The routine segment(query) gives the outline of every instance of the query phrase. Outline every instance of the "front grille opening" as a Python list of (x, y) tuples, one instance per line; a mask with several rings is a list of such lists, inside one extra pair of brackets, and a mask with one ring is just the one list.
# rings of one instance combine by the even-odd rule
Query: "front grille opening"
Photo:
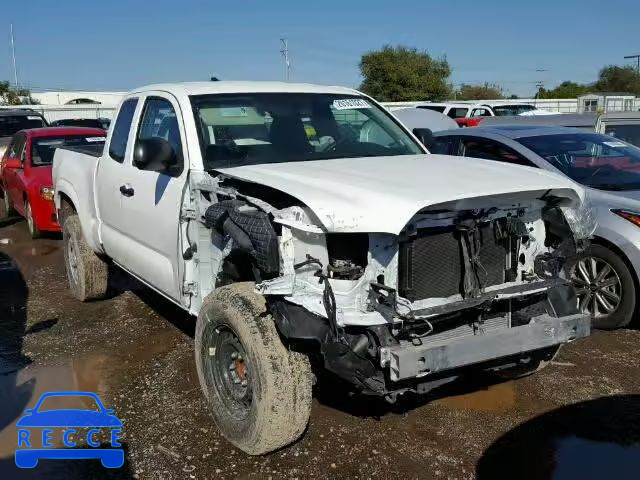
[[(421, 229), (400, 244), (399, 257), (399, 289), (402, 296), (412, 301), (434, 298), (448, 297), (463, 293), (464, 269), (464, 260), (460, 238), (461, 232), (454, 226)], [(478, 260), (479, 264), (478, 275), (483, 287), (502, 284), (513, 278), (507, 264), (513, 264), (514, 253), (510, 246), (517, 244), (511, 237), (498, 240), (493, 227), (493, 222), (487, 222), (478, 226), (479, 247)]]

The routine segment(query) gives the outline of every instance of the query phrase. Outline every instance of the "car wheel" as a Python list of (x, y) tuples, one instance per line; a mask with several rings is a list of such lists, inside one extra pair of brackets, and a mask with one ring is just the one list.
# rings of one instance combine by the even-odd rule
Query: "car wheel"
[(3, 199), (4, 211), (5, 217), (10, 217), (15, 216), (16, 212), (11, 203), (8, 192), (4, 191), (3, 194)]
[(108, 284), (108, 264), (102, 259), (96, 255), (86, 242), (82, 233), (78, 216), (74, 213), (65, 218), (63, 226), (63, 241), (65, 262), (69, 284), (72, 294), (81, 301), (85, 301), (103, 298), (107, 292)]
[(28, 230), (30, 234), (31, 238), (36, 239), (41, 237), (41, 230), (37, 227), (29, 201), (27, 200), (25, 203), (25, 217), (27, 222)]
[(570, 277), (575, 288), (578, 299), (578, 307), (581, 312), (591, 315), (593, 328), (601, 329), (614, 329), (628, 326), (633, 319), (636, 303), (636, 296), (635, 285), (632, 274), (624, 261), (615, 253), (602, 245), (592, 244), (588, 249), (569, 265)]
[(526, 377), (539, 371), (546, 367), (557, 355), (561, 347), (562, 346), (556, 346), (536, 352), (535, 351), (527, 363), (522, 364), (506, 369), (493, 372), (496, 377), (502, 380), (508, 381)]
[(264, 297), (254, 292), (254, 283), (238, 283), (218, 288), (205, 299), (197, 320), (195, 339), (195, 358), (200, 383), (208, 403), (210, 412), (224, 437), (238, 448), (251, 455), (261, 455), (278, 449), (291, 443), (300, 437), (306, 428), (310, 414), (312, 391), (312, 375), (309, 360), (305, 355), (288, 350), (281, 341), (272, 318), (267, 312)]

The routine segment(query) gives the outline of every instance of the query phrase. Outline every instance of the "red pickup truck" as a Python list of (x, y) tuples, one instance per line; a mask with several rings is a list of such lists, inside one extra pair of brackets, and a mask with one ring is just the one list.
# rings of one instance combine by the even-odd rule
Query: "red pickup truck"
[(29, 232), (33, 238), (37, 238), (44, 231), (61, 231), (57, 220), (53, 201), (52, 164), (55, 149), (59, 147), (79, 147), (95, 144), (104, 144), (106, 133), (103, 129), (89, 128), (80, 128), (51, 127), (22, 130), (14, 135), (0, 162), (0, 188), (3, 195), (5, 215), (9, 216), (19, 214), (27, 220)]

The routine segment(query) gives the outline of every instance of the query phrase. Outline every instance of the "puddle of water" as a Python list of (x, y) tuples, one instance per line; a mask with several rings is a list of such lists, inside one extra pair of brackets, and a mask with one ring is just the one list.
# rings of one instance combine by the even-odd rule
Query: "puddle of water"
[(449, 408), (478, 411), (498, 411), (510, 409), (515, 405), (515, 391), (512, 383), (503, 383), (501, 384), (493, 385), (485, 389), (465, 394), (452, 396), (437, 400), (435, 403)]
[(640, 478), (640, 444), (630, 445), (624, 445), (608, 442), (599, 442), (573, 436), (561, 439), (556, 442), (555, 461), (555, 469), (550, 480), (571, 480), (575, 479), (586, 480), (605, 479), (628, 480)]
[[(0, 375), (0, 458), (12, 457), (17, 445), (18, 431), (15, 425), (18, 419), (22, 417), (25, 409), (34, 407), (40, 397), (44, 393), (54, 391), (85, 391), (97, 393), (99, 397), (108, 391), (109, 387), (115, 376), (115, 368), (120, 363), (106, 354), (99, 354), (90, 356), (73, 359), (62, 365), (53, 367), (28, 367), (14, 374), (6, 375)], [(47, 399), (46, 409), (78, 408), (94, 409), (93, 401), (88, 398), (67, 396)]]
[(148, 361), (155, 357), (156, 355), (168, 352), (174, 348), (176, 341), (177, 332), (170, 330), (163, 330), (148, 337), (143, 342), (135, 343), (130, 346), (126, 346), (121, 350), (120, 354), (124, 355), (137, 361)]
[(45, 256), (57, 251), (60, 247), (52, 245), (45, 245), (41, 246), (32, 247), (27, 250), (27, 254), (31, 256)]

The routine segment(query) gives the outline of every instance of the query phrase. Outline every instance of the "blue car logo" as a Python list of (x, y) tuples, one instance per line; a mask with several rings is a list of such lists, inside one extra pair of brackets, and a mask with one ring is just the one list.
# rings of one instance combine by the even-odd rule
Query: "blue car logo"
[[(25, 415), (17, 422), (18, 432), (18, 448), (15, 453), (15, 464), (21, 468), (32, 468), (36, 466), (39, 459), (100, 459), (104, 467), (111, 468), (120, 468), (124, 463), (124, 451), (118, 441), (121, 437), (122, 422), (114, 414), (114, 410), (105, 408), (96, 393), (73, 391), (44, 393), (34, 408), (25, 410)], [(63, 396), (80, 397), (89, 397), (94, 399), (99, 409), (98, 411), (81, 409), (61, 409), (40, 411), (43, 402), (46, 398)], [(72, 448), (77, 445), (70, 439), (70, 435), (78, 433), (75, 428), (90, 428), (86, 434), (87, 444), (92, 448)], [(93, 438), (102, 431), (100, 429), (110, 429), (111, 448), (100, 448), (100, 443)], [(50, 428), (65, 428), (62, 438), (65, 448), (53, 448), (52, 439), (53, 430)], [(41, 435), (36, 434), (30, 428), (43, 428)]]

